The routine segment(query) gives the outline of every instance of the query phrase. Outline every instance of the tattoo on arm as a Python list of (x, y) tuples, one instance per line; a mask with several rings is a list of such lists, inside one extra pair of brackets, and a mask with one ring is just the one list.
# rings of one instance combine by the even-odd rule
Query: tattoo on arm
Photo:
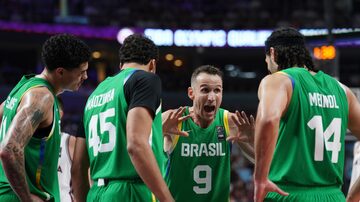
[(20, 199), (29, 199), (30, 193), (26, 179), (25, 164), (24, 149), (27, 144), (38, 127), (46, 118), (49, 112), (52, 111), (53, 101), (53, 97), (48, 91), (34, 90), (33, 92), (29, 91), (23, 98), (19, 106), (16, 114), (11, 123), (4, 140), (3, 141), (1, 146), (0, 155), (4, 170), (12, 188)]

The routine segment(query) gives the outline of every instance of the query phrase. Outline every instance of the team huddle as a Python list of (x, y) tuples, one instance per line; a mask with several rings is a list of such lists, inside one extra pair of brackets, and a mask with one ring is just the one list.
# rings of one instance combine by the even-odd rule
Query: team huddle
[[(55, 35), (45, 42), (42, 49), (42, 57), (45, 67), (41, 74), (24, 76), (0, 106), (0, 160), (0, 201), (205, 201), (229, 201), (231, 164), (230, 159), (232, 147), (236, 144), (247, 159), (254, 163), (254, 202), (267, 201), (360, 201), (360, 178), (354, 180), (346, 198), (341, 190), (344, 169), (345, 137), (347, 129), (360, 140), (360, 104), (350, 89), (335, 79), (314, 67), (311, 56), (306, 48), (304, 36), (293, 28), (278, 28), (265, 41), (265, 59), (270, 74), (261, 81), (258, 91), (259, 103), (256, 118), (241, 111), (231, 112), (221, 107), (223, 92), (223, 74), (220, 69), (211, 65), (202, 65), (193, 71), (187, 94), (192, 102), (192, 106), (183, 106), (163, 112), (161, 106), (161, 81), (156, 72), (159, 55), (158, 47), (149, 38), (139, 35), (131, 35), (126, 38), (119, 51), (120, 72), (103, 80), (89, 97), (85, 106), (81, 125), (76, 138), (61, 132), (62, 103), (57, 96), (66, 90), (76, 91), (87, 78), (88, 63), (90, 59), (90, 48), (76, 37), (66, 34)], [(64, 180), (71, 185), (72, 191), (61, 184)], [(71, 143), (70, 156), (63, 149)], [(72, 174), (58, 176), (65, 168)]]

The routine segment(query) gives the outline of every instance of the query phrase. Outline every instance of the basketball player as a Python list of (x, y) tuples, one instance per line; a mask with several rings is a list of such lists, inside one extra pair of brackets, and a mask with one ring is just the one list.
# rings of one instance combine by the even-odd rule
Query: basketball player
[(0, 130), (0, 156), (2, 165), (0, 167), (0, 201), (60, 201), (57, 171), (60, 140), (60, 117), (58, 107), (57, 95), (61, 93), (65, 90), (76, 91), (87, 77), (88, 62), (90, 58), (90, 50), (88, 46), (75, 37), (67, 34), (59, 34), (47, 39), (42, 48), (42, 57), (45, 67), (41, 74), (37, 75), (27, 75), (23, 77), (10, 93), (5, 101), (0, 107), (0, 118), (2, 118)]
[(360, 106), (354, 94), (345, 86), (324, 72), (315, 70), (310, 54), (306, 48), (303, 34), (292, 28), (281, 28), (274, 31), (265, 42), (267, 68), (272, 73), (262, 80), (258, 91), (258, 95), (260, 99), (256, 121), (255, 136), (255, 161), (254, 182), (255, 193), (254, 198), (255, 202), (266, 201), (332, 201), (337, 202), (346, 200), (341, 190), (343, 182), (344, 158), (345, 143), (344, 138), (348, 127), (357, 138), (360, 138)]
[[(191, 79), (191, 87), (188, 88), (188, 96), (194, 103), (191, 107), (186, 107), (186, 112), (182, 115), (190, 115), (190, 118), (179, 123), (179, 129), (188, 132), (188, 137), (184, 137), (169, 134), (165, 136), (165, 142), (164, 149), (169, 155), (165, 178), (171, 192), (176, 201), (215, 201), (219, 202), (224, 201), (229, 201), (230, 185), (230, 178), (231, 166), (230, 168), (231, 143), (225, 140), (238, 141), (248, 157), (253, 157), (253, 147), (245, 141), (253, 138), (254, 128), (254, 120), (252, 116), (248, 119), (245, 113), (231, 113), (224, 109), (220, 108), (222, 100), (223, 88), (222, 72), (216, 67), (208, 65), (203, 65), (194, 70)], [(169, 110), (162, 114), (164, 120), (175, 110)]]
[[(71, 168), (74, 150), (75, 143), (76, 141), (76, 137), (69, 134), (65, 132), (61, 132), (61, 136), (60, 149), (58, 165), (58, 175), (60, 194), (60, 200), (63, 202), (69, 202), (73, 201), (73, 197), (71, 183)], [(64, 112), (63, 102), (61, 98), (59, 97), (58, 96), (59, 106), (60, 119), (62, 119)]]
[(88, 192), (86, 201), (151, 201), (157, 199), (161, 201), (174, 201), (162, 177), (163, 165), (165, 161), (165, 156), (163, 152), (163, 142), (161, 112), (161, 82), (159, 77), (155, 74), (158, 57), (158, 49), (150, 39), (139, 35), (132, 35), (126, 38), (120, 50), (120, 73), (103, 81), (88, 98), (84, 113), (84, 120), (85, 138), (77, 138), (72, 172), (74, 181), (74, 192), (77, 201), (84, 201), (88, 182), (83, 176), (86, 176), (88, 164), (90, 167), (90, 173), (94, 184)]

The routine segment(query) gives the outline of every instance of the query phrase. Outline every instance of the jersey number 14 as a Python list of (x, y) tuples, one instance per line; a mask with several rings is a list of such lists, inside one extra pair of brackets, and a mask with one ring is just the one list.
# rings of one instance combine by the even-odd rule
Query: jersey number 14
[[(315, 145), (314, 160), (317, 161), (323, 161), (324, 155), (324, 142), (325, 144), (325, 149), (332, 152), (331, 161), (333, 163), (337, 163), (340, 150), (341, 150), (340, 135), (341, 137), (341, 119), (339, 118), (334, 118), (329, 125), (325, 130), (324, 132), (323, 127), (322, 117), (318, 115), (316, 115), (306, 124), (313, 130), (315, 130)], [(330, 139), (333, 135), (333, 140), (334, 141), (330, 142)]]

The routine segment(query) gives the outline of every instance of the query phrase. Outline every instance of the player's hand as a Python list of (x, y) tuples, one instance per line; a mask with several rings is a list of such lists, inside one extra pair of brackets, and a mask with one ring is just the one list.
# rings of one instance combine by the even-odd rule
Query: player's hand
[(230, 136), (227, 139), (227, 141), (237, 142), (241, 141), (244, 142), (248, 142), (252, 144), (254, 142), (255, 126), (255, 121), (253, 116), (251, 115), (250, 115), (249, 119), (244, 111), (242, 111), (240, 112), (236, 110), (235, 114), (236, 115), (231, 117), (233, 121), (236, 125), (238, 129), (238, 133), (236, 135)]
[(31, 201), (34, 202), (45, 202), (45, 200), (44, 200), (37, 196), (38, 195), (31, 194)]
[(276, 185), (274, 183), (267, 179), (266, 181), (262, 182), (256, 182), (255, 180), (254, 187), (254, 202), (263, 202), (263, 201), (266, 196), (268, 192), (276, 192), (284, 196), (290, 195), (286, 192), (285, 192), (282, 190)]
[(189, 136), (188, 131), (183, 131), (179, 130), (178, 125), (181, 122), (190, 118), (190, 115), (184, 116), (182, 116), (186, 109), (185, 107), (180, 107), (176, 110), (171, 111), (169, 115), (162, 123), (163, 132), (164, 136), (168, 135), (172, 135)]

